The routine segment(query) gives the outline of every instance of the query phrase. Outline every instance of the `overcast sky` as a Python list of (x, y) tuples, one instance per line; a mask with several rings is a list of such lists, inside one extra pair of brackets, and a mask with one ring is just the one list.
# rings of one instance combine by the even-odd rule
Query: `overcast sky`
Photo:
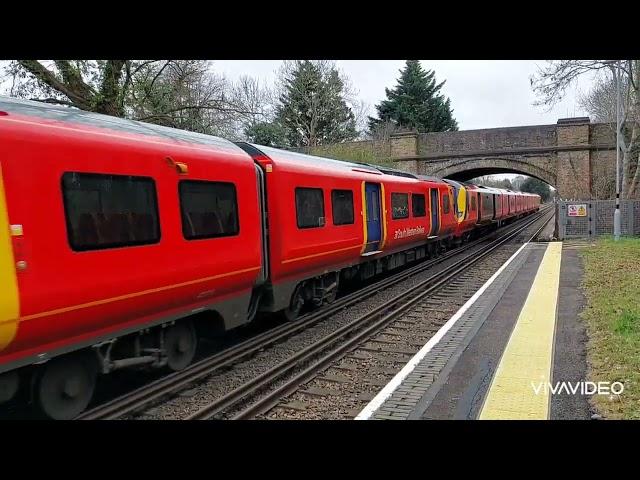
[[(544, 66), (546, 61), (505, 60), (501, 61), (421, 60), (423, 67), (435, 71), (437, 82), (446, 81), (441, 91), (449, 98), (460, 129), (471, 129), (554, 123), (560, 118), (587, 115), (578, 105), (578, 93), (588, 91), (592, 78), (584, 77), (568, 91), (564, 100), (550, 110), (546, 107), (534, 106), (535, 97), (530, 86), (529, 77), (537, 71), (537, 66)], [(404, 66), (405, 60), (384, 60), (380, 61), (362, 60), (341, 60), (336, 62), (339, 69), (350, 78), (361, 99), (369, 105), (371, 115), (375, 112), (374, 106), (385, 98), (385, 87), (393, 88), (396, 84), (400, 69)], [(273, 83), (281, 60), (214, 60), (212, 64), (214, 72), (225, 75), (231, 81), (242, 75), (254, 76), (268, 83)], [(3, 94), (9, 84), (1, 81)], [(4, 69), (7, 61), (0, 61), (0, 68)]]
[[(435, 71), (437, 82), (447, 80), (441, 91), (451, 99), (451, 104), (460, 129), (471, 129), (556, 123), (559, 118), (587, 115), (577, 104), (577, 91), (588, 92), (591, 79), (585, 78), (567, 93), (565, 99), (548, 112), (546, 107), (532, 106), (536, 99), (530, 87), (529, 77), (537, 71), (537, 65), (544, 66), (546, 61), (523, 61), (509, 60), (501, 61), (421, 60), (423, 68)], [(359, 97), (370, 105), (371, 113), (375, 112), (374, 105), (385, 98), (385, 87), (393, 88), (405, 61), (340, 60), (335, 63), (351, 79), (354, 86), (359, 92)], [(244, 74), (260, 78), (271, 83), (282, 61), (256, 60), (213, 60), (213, 70), (233, 80)]]

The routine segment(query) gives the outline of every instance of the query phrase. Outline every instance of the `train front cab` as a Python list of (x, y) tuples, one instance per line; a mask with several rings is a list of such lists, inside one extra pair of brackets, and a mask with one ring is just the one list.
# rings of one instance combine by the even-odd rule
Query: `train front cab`
[(477, 219), (477, 210), (475, 206), (478, 198), (472, 192), (467, 185), (452, 180), (444, 179), (453, 188), (453, 195), (454, 217), (456, 224), (454, 231), (454, 238), (457, 244), (459, 244), (470, 239)]
[[(132, 366), (181, 370), (193, 360), (200, 325), (228, 329), (246, 322), (252, 290), (261, 277), (260, 229), (254, 161), (230, 142), (206, 136), (207, 144), (165, 138), (166, 130), (147, 125), (132, 133), (135, 124), (84, 112), (64, 112), (64, 121), (58, 116), (47, 117), (46, 108), (28, 115), (8, 102), (6, 116), (0, 116), (0, 136), (3, 140), (2, 172), (4, 191), (1, 224), (10, 224), (0, 238), (0, 271), (10, 262), (17, 282), (20, 304), (5, 301), (16, 294), (5, 282), (0, 295), (0, 317), (10, 316), (13, 322), (2, 322), (0, 329), (0, 373), (18, 371), (33, 380), (34, 400), (50, 418), (72, 418), (91, 398), (96, 374)], [(77, 396), (61, 404), (55, 391), (68, 380), (82, 385)], [(8, 260), (6, 243), (11, 241), (14, 258)], [(9, 336), (7, 326), (16, 327)], [(181, 349), (171, 350), (177, 341)]]

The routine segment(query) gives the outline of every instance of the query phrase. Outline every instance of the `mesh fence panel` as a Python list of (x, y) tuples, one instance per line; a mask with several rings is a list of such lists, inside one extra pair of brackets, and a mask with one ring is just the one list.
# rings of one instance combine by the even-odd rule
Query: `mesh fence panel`
[[(557, 215), (558, 235), (560, 239), (567, 238), (583, 238), (601, 235), (613, 235), (614, 223), (615, 200), (596, 200), (581, 202), (558, 202), (556, 209)], [(620, 204), (621, 220), (621, 235), (640, 235), (640, 201), (622, 200)]]

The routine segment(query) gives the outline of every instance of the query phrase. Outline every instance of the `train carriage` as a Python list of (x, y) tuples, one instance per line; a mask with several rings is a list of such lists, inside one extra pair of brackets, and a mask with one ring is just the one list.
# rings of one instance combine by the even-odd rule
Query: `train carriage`
[(294, 318), (309, 304), (316, 306), (333, 300), (341, 279), (364, 279), (424, 257), (430, 253), (429, 241), (445, 239), (453, 234), (453, 215), (449, 188), (442, 182), (423, 182), (408, 174), (387, 174), (373, 166), (333, 160), (251, 144), (239, 143), (265, 171), (265, 186), (268, 208), (268, 223), (279, 227), (270, 229), (270, 246), (269, 255), (270, 281), (260, 308), (266, 311), (284, 310), (287, 317)]
[[(212, 137), (185, 135), (178, 139), (177, 131), (106, 117), (100, 125), (94, 115), (4, 100), (0, 105), (0, 133), (3, 142), (2, 173), (6, 221), (11, 235), (3, 244), (2, 278), (8, 280), (0, 321), (0, 373), (104, 342), (104, 348), (95, 348), (104, 359), (101, 370), (115, 369), (124, 363), (164, 363), (177, 370), (190, 362), (195, 350), (195, 328), (190, 322), (169, 326), (169, 322), (206, 309), (217, 314), (229, 329), (242, 322), (240, 312), (247, 311), (253, 288), (263, 280), (259, 212), (254, 166), (252, 159), (232, 142)], [(112, 339), (160, 324), (168, 326), (146, 337), (115, 344)], [(39, 396), (45, 395), (44, 387), (55, 380), (55, 361), (44, 369)], [(134, 352), (156, 349), (165, 343), (164, 359)], [(173, 343), (185, 345), (183, 354), (172, 350)], [(46, 410), (56, 408), (40, 397)], [(212, 251), (234, 253), (230, 255), (210, 255)], [(78, 357), (78, 364), (92, 363)]]

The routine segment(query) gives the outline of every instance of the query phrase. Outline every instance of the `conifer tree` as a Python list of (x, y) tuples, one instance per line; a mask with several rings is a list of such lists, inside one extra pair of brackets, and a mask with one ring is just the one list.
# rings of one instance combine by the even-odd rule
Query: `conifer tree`
[(434, 71), (425, 71), (418, 60), (408, 60), (403, 70), (400, 71), (400, 76), (397, 86), (392, 90), (385, 88), (387, 99), (376, 105), (378, 118), (369, 117), (369, 131), (374, 132), (383, 125), (390, 123), (399, 128), (415, 130), (423, 132), (457, 131), (458, 126), (450, 106), (450, 100), (439, 93), (445, 82), (437, 84)]

